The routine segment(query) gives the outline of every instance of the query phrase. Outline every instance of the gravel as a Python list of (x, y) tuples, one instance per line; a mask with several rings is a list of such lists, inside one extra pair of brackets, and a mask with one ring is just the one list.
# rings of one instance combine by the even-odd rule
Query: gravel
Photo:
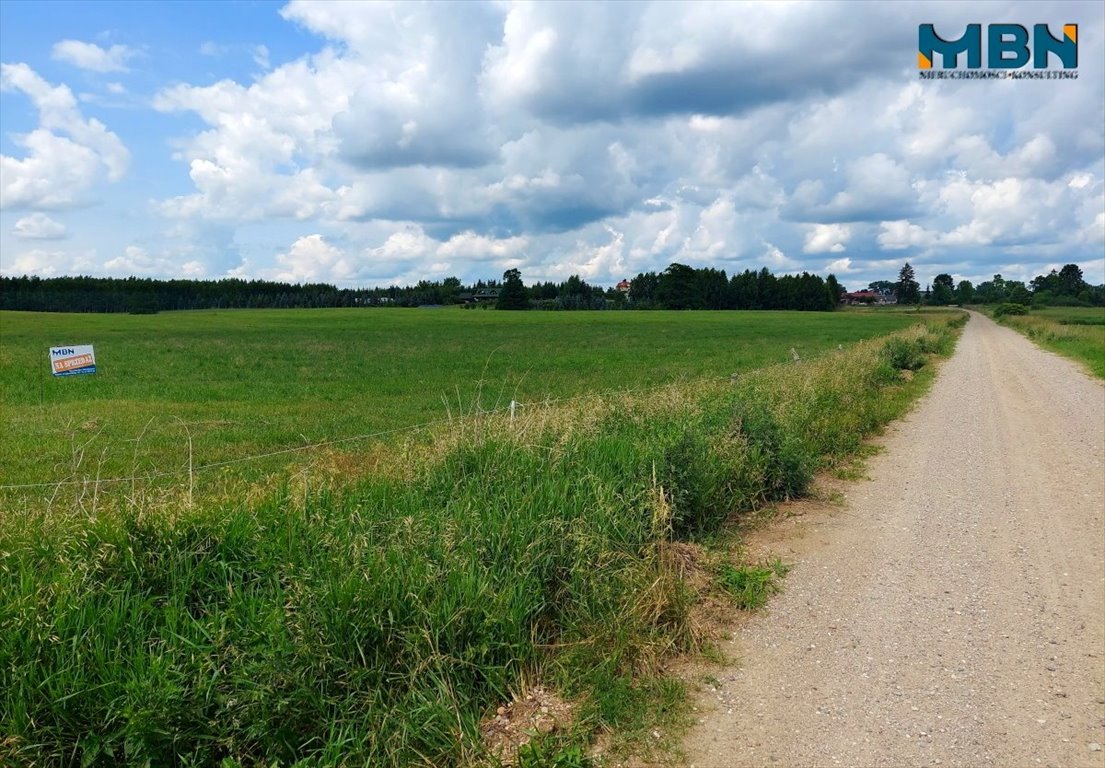
[(868, 463), (869, 479), (846, 486), (844, 507), (804, 516), (773, 550), (794, 565), (782, 593), (762, 613), (738, 625), (728, 652), (738, 663), (715, 674), (721, 683), (698, 696), (699, 722), (684, 745), (688, 763), (699, 768), (746, 766), (1105, 766), (1105, 538), (1105, 388), (1071, 362), (1039, 349), (1019, 335), (973, 313), (954, 357), (945, 364), (931, 392), (880, 441), (886, 449)]

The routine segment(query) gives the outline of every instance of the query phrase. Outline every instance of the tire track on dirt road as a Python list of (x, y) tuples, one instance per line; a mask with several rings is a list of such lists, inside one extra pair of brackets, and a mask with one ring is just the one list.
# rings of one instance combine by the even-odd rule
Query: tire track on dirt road
[(814, 515), (773, 549), (794, 565), (781, 596), (735, 630), (730, 651), (735, 665), (712, 674), (721, 682), (697, 696), (701, 719), (684, 744), (688, 763), (700, 768), (740, 766), (1105, 766), (1105, 621), (1105, 388), (1070, 362), (1038, 348), (1014, 332), (973, 313), (953, 358), (944, 365), (930, 393), (882, 440), (885, 450), (868, 464), (869, 480), (849, 485), (843, 509)]

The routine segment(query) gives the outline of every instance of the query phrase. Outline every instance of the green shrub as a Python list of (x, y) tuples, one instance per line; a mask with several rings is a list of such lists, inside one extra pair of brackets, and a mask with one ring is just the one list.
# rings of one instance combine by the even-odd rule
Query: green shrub
[(753, 485), (760, 495), (759, 501), (771, 501), (797, 497), (804, 493), (813, 477), (817, 462), (817, 454), (811, 453), (803, 442), (802, 435), (794, 432), (789, 432), (782, 427), (775, 415), (762, 404), (740, 400), (733, 409), (733, 428), (743, 439), (747, 451), (746, 462), (752, 470), (754, 479)]
[(997, 318), (1015, 315), (1025, 315), (1029, 314), (1029, 308), (1022, 304), (1009, 302), (1005, 302), (998, 305), (993, 311), (993, 316)]
[(887, 363), (895, 369), (916, 371), (923, 367), (926, 361), (923, 346), (917, 338), (892, 337), (885, 342), (882, 354)]

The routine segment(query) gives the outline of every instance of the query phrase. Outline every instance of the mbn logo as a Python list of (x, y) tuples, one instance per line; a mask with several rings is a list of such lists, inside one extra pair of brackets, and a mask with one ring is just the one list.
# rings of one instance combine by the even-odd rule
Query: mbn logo
[[(1078, 67), (1077, 24), (1065, 24), (1060, 38), (1052, 37), (1047, 24), (1034, 24), (1031, 39), (1028, 31), (1022, 24), (987, 24), (987, 66), (991, 69), (1016, 69), (1026, 66), (1031, 59), (1034, 70), (1048, 68), (1049, 54), (1055, 53), (1064, 69), (1074, 69)], [(966, 52), (968, 69), (979, 69), (982, 65), (982, 24), (969, 24), (961, 38), (946, 41), (936, 33), (933, 24), (920, 24), (919, 29), (919, 44), (918, 65), (920, 69), (932, 69), (937, 52), (942, 56), (942, 66), (946, 69), (957, 69), (959, 54)]]
[(60, 348), (58, 349), (52, 350), (54, 356), (62, 356), (74, 354), (75, 350), (71, 348)]

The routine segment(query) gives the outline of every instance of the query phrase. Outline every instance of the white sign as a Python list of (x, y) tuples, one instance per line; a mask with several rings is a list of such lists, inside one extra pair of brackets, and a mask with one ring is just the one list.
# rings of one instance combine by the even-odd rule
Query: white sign
[(82, 374), (91, 374), (96, 372), (94, 351), (92, 345), (69, 346), (51, 347), (49, 354), (53, 376), (62, 376)]

